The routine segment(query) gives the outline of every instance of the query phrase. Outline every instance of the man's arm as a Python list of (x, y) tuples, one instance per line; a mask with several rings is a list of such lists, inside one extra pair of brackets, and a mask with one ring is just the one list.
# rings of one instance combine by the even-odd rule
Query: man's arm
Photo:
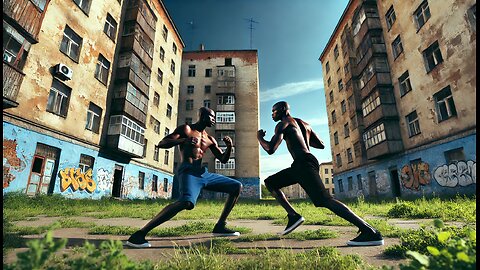
[(309, 144), (313, 147), (319, 149), (324, 149), (325, 147), (324, 143), (322, 142), (313, 130), (314, 129), (311, 129), (310, 136)]
[(272, 155), (277, 149), (281, 143), (283, 139), (283, 132), (287, 125), (287, 124), (281, 122), (279, 123), (278, 123), (275, 129), (275, 133), (270, 141), (271, 142), (267, 141), (263, 138), (266, 134), (267, 133), (263, 130), (259, 130), (257, 133), (257, 138), (260, 144), (265, 151), (270, 155)]
[(183, 144), (189, 138), (186, 136), (187, 132), (187, 127), (188, 129), (190, 128), (186, 125), (181, 125), (174, 130), (173, 133), (169, 134), (162, 139), (158, 144), (159, 147), (165, 149), (173, 147), (180, 144)]
[(212, 145), (209, 146), (210, 149), (215, 157), (222, 163), (227, 163), (230, 157), (231, 153), (232, 145), (232, 141), (230, 137), (226, 135), (223, 139), (227, 147), (225, 151), (225, 152), (222, 153), (221, 149), (220, 149), (216, 140), (213, 136), (209, 136), (210, 140), (212, 141)]

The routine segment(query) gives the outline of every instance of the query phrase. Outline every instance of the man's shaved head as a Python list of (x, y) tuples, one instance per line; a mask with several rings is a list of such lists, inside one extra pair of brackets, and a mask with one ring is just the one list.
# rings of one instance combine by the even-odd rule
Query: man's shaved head
[(272, 106), (278, 110), (285, 111), (286, 111), (290, 109), (290, 107), (286, 101), (280, 101), (276, 103)]

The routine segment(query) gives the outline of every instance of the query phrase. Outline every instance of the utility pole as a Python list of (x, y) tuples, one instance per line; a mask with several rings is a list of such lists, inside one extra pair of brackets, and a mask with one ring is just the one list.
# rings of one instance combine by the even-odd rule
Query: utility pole
[(253, 26), (254, 23), (257, 23), (258, 25), (259, 22), (253, 20), (253, 18), (249, 18), (251, 19), (244, 19), (246, 20), (250, 23), (249, 27), (250, 31), (250, 49), (252, 49), (253, 35), (253, 31), (255, 28)]

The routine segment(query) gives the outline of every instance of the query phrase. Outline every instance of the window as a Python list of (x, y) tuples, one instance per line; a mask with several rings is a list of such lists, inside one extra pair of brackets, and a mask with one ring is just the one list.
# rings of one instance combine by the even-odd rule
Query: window
[(187, 88), (187, 94), (193, 94), (194, 92), (194, 86), (192, 85), (188, 85)]
[(186, 110), (188, 111), (193, 110), (193, 99), (189, 99), (191, 100), (186, 100)]
[(329, 77), (327, 81), (327, 85), (330, 86), (331, 84), (331, 78)]
[(427, 22), (431, 15), (430, 12), (429, 8), (428, 3), (427, 1), (424, 1), (414, 13), (415, 23), (416, 21), (417, 26), (417, 30), (418, 30)]
[(344, 126), (344, 136), (345, 138), (349, 137), (349, 123), (346, 123)]
[(125, 96), (127, 101), (128, 101), (134, 106), (140, 110), (143, 111), (147, 108), (148, 100), (147, 96), (140, 91), (136, 88), (129, 82), (127, 82), (127, 87), (126, 92), (123, 87), (116, 87), (114, 93), (114, 98), (125, 98)]
[(335, 60), (338, 58), (339, 54), (338, 45), (336, 45), (334, 49), (334, 56)]
[(325, 178), (325, 184), (329, 184), (329, 178)]
[(168, 94), (173, 97), (173, 84), (169, 83), (168, 90)]
[(165, 55), (165, 51), (162, 46), (161, 48), (160, 46), (160, 58), (163, 62), (164, 61)]
[(140, 171), (139, 172), (139, 177), (138, 175), (139, 181), (139, 188), (140, 190), (144, 190), (144, 185), (145, 173)]
[(44, 11), (45, 6), (46, 4), (46, 0), (31, 0), (35, 5), (36, 6), (42, 11)]
[(163, 189), (164, 192), (168, 192), (168, 179), (166, 178), (164, 178), (164, 182)]
[(169, 128), (166, 127), (164, 132), (164, 136), (168, 136), (170, 133), (170, 132)]
[(78, 61), (81, 47), (82, 43), (82, 38), (78, 35), (67, 25), (66, 25), (60, 47), (60, 51), (64, 53), (77, 63)]
[(449, 150), (444, 152), (444, 154), (446, 161), (447, 164), (452, 164), (450, 163), (461, 161), (465, 161), (466, 159), (463, 147), (459, 147), (461, 148), (457, 148)]
[(348, 188), (349, 191), (353, 190), (353, 176), (352, 178), (351, 176), (347, 178), (347, 182)]
[(413, 111), (413, 112), (409, 114), (406, 116), (406, 120), (408, 127), (409, 136), (411, 137), (417, 135), (421, 133), (420, 129), (418, 116), (416, 111)]
[(211, 101), (209, 100), (204, 100), (203, 105), (203, 107), (210, 108), (211, 104)]
[(335, 110), (331, 112), (332, 123), (336, 123), (336, 114)]
[(212, 77), (212, 69), (205, 69), (205, 77)]
[(233, 112), (218, 112), (216, 115), (216, 122), (219, 123), (234, 123), (235, 121), (235, 113)]
[(46, 110), (55, 114), (65, 117), (67, 116), (70, 95), (72, 90), (66, 86), (56, 79), (54, 78), (51, 86), (47, 104)]
[(154, 92), (153, 104), (155, 107), (159, 107), (160, 95), (156, 92)]
[(204, 91), (206, 94), (211, 92), (211, 85), (205, 85), (204, 90)]
[(90, 102), (87, 112), (86, 126), (85, 129), (93, 131), (93, 132), (98, 134), (99, 132), (100, 122), (100, 118), (102, 114), (102, 109), (94, 104), (95, 103)]
[(327, 75), (330, 69), (329, 62), (327, 62), (325, 66), (326, 71)]
[(398, 78), (400, 90), (400, 95), (403, 96), (407, 93), (412, 90), (412, 88), (411, 83), (409, 77), (409, 73), (407, 69), (399, 78)]
[(185, 124), (189, 124), (188, 125), (192, 124), (193, 120), (192, 118), (188, 117), (186, 118), (185, 119)]
[(394, 11), (393, 5), (392, 5), (387, 12), (385, 16), (387, 27), (389, 31), (396, 20), (395, 9)]
[(352, 24), (353, 32), (353, 36), (355, 36), (359, 31), (361, 26), (366, 19), (365, 11), (363, 8), (359, 10), (357, 14), (354, 15), (354, 18)]
[(450, 86), (448, 86), (443, 89), (435, 94), (434, 93), (434, 98), (435, 100), (437, 113), (438, 117), (438, 121), (440, 122), (449, 118), (457, 115), (457, 114), (453, 98), (451, 91)]
[(172, 49), (174, 54), (178, 53), (177, 52), (177, 45), (174, 43), (173, 42)]
[(164, 24), (162, 31), (162, 35), (165, 41), (167, 41), (168, 34), (168, 30), (166, 26)]
[(232, 95), (219, 95), (217, 98), (217, 104), (220, 105), (230, 105), (235, 104), (235, 97)]
[(175, 74), (175, 63), (172, 59), (171, 61), (171, 65), (170, 68), (173, 74)]
[(366, 150), (386, 140), (386, 135), (384, 125), (385, 124), (381, 123), (363, 134), (363, 138), (365, 143)]
[(110, 62), (101, 54), (99, 54), (98, 61), (96, 65), (95, 75), (95, 79), (96, 78), (105, 85), (107, 84), (109, 70), (110, 66)]
[(339, 144), (338, 133), (339, 132), (335, 132), (334, 135), (334, 141), (335, 145), (338, 145)]
[(235, 159), (231, 158), (225, 164), (220, 162), (218, 159), (215, 159), (215, 168), (216, 170), (221, 169), (235, 169)]
[(137, 144), (143, 145), (145, 140), (144, 135), (145, 129), (140, 126), (133, 121), (126, 117), (121, 115), (115, 115), (110, 117), (109, 129), (108, 130), (108, 135), (112, 135), (119, 134), (123, 135), (125, 138), (134, 142)]
[(89, 13), (90, 6), (91, 4), (91, 0), (73, 0), (81, 10), (87, 14)]
[(107, 15), (104, 27), (104, 32), (108, 37), (114, 41), (115, 41), (115, 37), (117, 29), (117, 23), (110, 14), (107, 13)]
[[(229, 136), (232, 140), (232, 144), (235, 144), (235, 138), (236, 136), (234, 131), (216, 131), (215, 135), (216, 137), (216, 139), (220, 147), (222, 147), (226, 146), (224, 142), (223, 143), (223, 138), (227, 136)], [(232, 150), (233, 151), (233, 147)], [(231, 153), (233, 154), (233, 152)]]
[(155, 133), (160, 134), (160, 125), (161, 123), (156, 119), (152, 116), (150, 116), (150, 123), (153, 127), (153, 129)]
[(472, 26), (475, 31), (476, 29), (476, 4), (475, 4), (468, 10), (467, 15), (469, 22)]
[(328, 168), (327, 168), (324, 170), (325, 174), (328, 174)]
[(93, 167), (95, 159), (94, 157), (82, 154), (80, 154), (79, 168), (81, 169), (82, 173), (86, 173), (89, 169), (93, 169)]
[(158, 69), (157, 79), (160, 84), (163, 84), (163, 71), (160, 69)]
[(347, 151), (347, 157), (348, 163), (354, 162), (353, 161), (353, 157), (351, 148), (348, 148)]
[(336, 162), (338, 167), (341, 167), (342, 165), (341, 155), (339, 154), (337, 154), (336, 157)]
[(332, 103), (334, 98), (333, 91), (334, 90), (330, 91), (329, 95), (330, 101), (330, 103)]
[(156, 161), (160, 160), (159, 159), (159, 150), (160, 150), (159, 146), (155, 145), (154, 146), (154, 152), (153, 159)]
[(142, 157), (146, 157), (146, 156), (148, 141), (147, 139), (144, 139), (144, 144)]
[(363, 189), (363, 185), (361, 177), (361, 175), (359, 174), (356, 176), (357, 180), (358, 189), (361, 190)]
[(427, 49), (423, 51), (423, 54), (425, 62), (427, 72), (429, 72), (438, 65), (443, 62), (443, 58), (439, 47), (438, 41), (436, 41), (431, 45), (427, 48)]
[(196, 66), (194, 65), (189, 65), (188, 70), (188, 77), (195, 77), (196, 73)]
[(225, 58), (225, 66), (232, 66), (232, 58)]
[(343, 192), (344, 190), (343, 186), (343, 182), (342, 179), (340, 179), (336, 182), (338, 182), (339, 190), (339, 192)]
[(338, 67), (336, 73), (339, 74), (341, 69), (342, 68)]
[(158, 190), (158, 177), (157, 175), (153, 175), (152, 184), (152, 190), (153, 192), (157, 192)]
[(343, 90), (344, 85), (343, 87), (343, 81), (341, 80), (339, 80), (338, 85), (339, 91)]
[(362, 103), (362, 110), (363, 116), (366, 116), (381, 104), (380, 99), (379, 92), (377, 91), (375, 91), (365, 99)]
[(348, 61), (344, 67), (344, 69), (345, 77), (350, 71), (349, 62)]
[(403, 47), (401, 39), (399, 35), (398, 35), (392, 43), (392, 50), (394, 58), (395, 60), (403, 51)]
[(171, 105), (167, 104), (166, 116), (171, 119), (172, 113), (172, 109)]
[(346, 111), (346, 103), (344, 99), (341, 103), (341, 109), (343, 115)]
[(164, 164), (167, 165), (169, 164), (169, 150), (165, 150), (164, 160)]
[(3, 61), (16, 68), (22, 70), (26, 61), (27, 56), (31, 45), (28, 41), (11, 26), (7, 22), (3, 21)]

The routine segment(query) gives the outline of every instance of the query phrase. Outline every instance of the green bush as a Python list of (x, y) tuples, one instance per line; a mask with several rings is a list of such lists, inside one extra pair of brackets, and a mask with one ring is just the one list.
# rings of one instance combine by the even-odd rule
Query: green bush
[(401, 202), (396, 204), (387, 212), (387, 216), (389, 217), (396, 218), (409, 217), (413, 215), (416, 211), (417, 210), (415, 205), (411, 202)]

